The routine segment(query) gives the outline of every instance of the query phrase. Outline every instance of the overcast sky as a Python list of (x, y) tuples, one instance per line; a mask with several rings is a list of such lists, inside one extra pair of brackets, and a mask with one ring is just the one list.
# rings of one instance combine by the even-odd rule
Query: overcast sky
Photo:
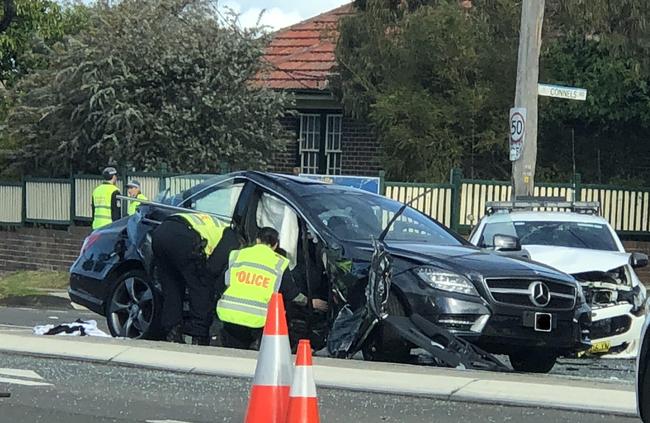
[(251, 26), (255, 24), (262, 10), (266, 10), (262, 17), (261, 23), (275, 29), (286, 27), (321, 13), (350, 2), (352, 0), (221, 0), (221, 6), (226, 6), (241, 14), (240, 21), (243, 26)]

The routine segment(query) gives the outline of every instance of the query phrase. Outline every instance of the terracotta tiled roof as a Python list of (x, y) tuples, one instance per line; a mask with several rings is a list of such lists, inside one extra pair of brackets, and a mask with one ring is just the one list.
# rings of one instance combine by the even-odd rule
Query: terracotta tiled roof
[(257, 81), (270, 88), (294, 90), (307, 89), (314, 89), (323, 90), (327, 88), (327, 78), (331, 69), (336, 65), (334, 51), (338, 35), (337, 28), (338, 20), (343, 16), (353, 14), (353, 7), (350, 3), (276, 32), (268, 48), (264, 57), (270, 66), (270, 70), (266, 71), (258, 76)]

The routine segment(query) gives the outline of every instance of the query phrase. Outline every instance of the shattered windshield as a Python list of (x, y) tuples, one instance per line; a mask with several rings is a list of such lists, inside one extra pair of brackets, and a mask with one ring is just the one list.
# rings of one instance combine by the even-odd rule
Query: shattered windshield
[(516, 236), (520, 239), (522, 245), (540, 245), (612, 251), (618, 251), (618, 247), (607, 225), (595, 223), (534, 221), (518, 222), (503, 222), (487, 223), (479, 242), (482, 247), (493, 247), (493, 237), (497, 234)]
[[(311, 195), (304, 197), (307, 208), (323, 225), (327, 227), (340, 239), (353, 241), (368, 240), (378, 237), (391, 219), (403, 204), (382, 197), (363, 193), (352, 192)], [(393, 224), (386, 236), (386, 241), (424, 242), (439, 245), (462, 245), (460, 241), (442, 227), (418, 211), (409, 207), (404, 212)]]

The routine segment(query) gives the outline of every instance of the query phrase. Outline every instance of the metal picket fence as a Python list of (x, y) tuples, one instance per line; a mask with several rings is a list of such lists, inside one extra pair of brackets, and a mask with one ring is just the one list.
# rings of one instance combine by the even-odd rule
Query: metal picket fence
[[(454, 171), (449, 184), (414, 184), (399, 182), (384, 182), (386, 196), (404, 202), (429, 190), (432, 200), (416, 201), (414, 207), (454, 229), (466, 233), (484, 216), (486, 203), (497, 201), (511, 201), (512, 188), (509, 182), (464, 179), (459, 171)], [(601, 206), (601, 214), (620, 235), (632, 237), (650, 237), (650, 189), (631, 189), (610, 185), (602, 185), (582, 184), (578, 174), (574, 182), (562, 184), (552, 183), (540, 183), (535, 187), (534, 196), (559, 198), (569, 201), (598, 201)], [(441, 190), (452, 197), (449, 201), (441, 201)], [(443, 207), (431, 208), (432, 203)]]
[[(78, 175), (73, 177), (61, 179), (43, 178), (26, 178), (20, 182), (0, 182), (0, 198), (4, 199), (0, 207), (0, 224), (5, 225), (39, 224), (68, 225), (75, 223), (88, 222), (92, 219), (91, 199), (93, 190), (102, 182), (102, 177), (95, 175)], [(164, 173), (141, 173), (127, 173), (124, 178), (118, 180), (117, 185), (121, 192), (125, 194), (127, 181), (138, 180), (141, 185), (142, 193), (150, 199), (155, 199), (160, 193), (168, 188), (167, 195), (173, 196), (215, 175), (183, 175)]]
[[(4, 199), (0, 207), (0, 225), (41, 224), (69, 225), (76, 222), (88, 222), (92, 218), (91, 193), (102, 179), (95, 175), (78, 175), (67, 179), (26, 178), (20, 182), (0, 182), (0, 198)], [(467, 232), (483, 217), (486, 203), (493, 201), (507, 201), (511, 199), (512, 189), (509, 182), (465, 179), (459, 171), (455, 169), (448, 183), (436, 184), (393, 182), (381, 180), (382, 194), (398, 201), (407, 203), (417, 197), (412, 206), (449, 227), (462, 232)], [(621, 235), (650, 237), (650, 189), (632, 189), (614, 186), (582, 184), (578, 175), (574, 183), (558, 184), (540, 183), (535, 188), (534, 196), (560, 198), (568, 200), (597, 201), (601, 203), (601, 213)], [(150, 199), (155, 199), (161, 192), (169, 198), (216, 175), (182, 175), (162, 173), (130, 173), (118, 182), (118, 187), (126, 194), (125, 184), (128, 180), (137, 179), (141, 184), (143, 193)]]

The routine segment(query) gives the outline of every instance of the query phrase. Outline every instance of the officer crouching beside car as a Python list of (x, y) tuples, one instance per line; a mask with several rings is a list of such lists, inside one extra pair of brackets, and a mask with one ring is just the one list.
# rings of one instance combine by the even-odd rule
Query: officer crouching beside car
[[(305, 307), (309, 299), (298, 290), (295, 282), (287, 270), (289, 263), (287, 259), (276, 252), (279, 245), (279, 234), (275, 229), (266, 227), (260, 229), (254, 246), (231, 252), (228, 267), (224, 277), (226, 289), (217, 304), (217, 313), (223, 325), (221, 336), (223, 346), (244, 349), (257, 348), (266, 319), (268, 304), (274, 292), (280, 292), (286, 302)], [(327, 302), (320, 299), (312, 299), (314, 310), (327, 311)]]
[[(166, 340), (170, 342), (184, 343), (184, 333), (190, 334), (193, 344), (210, 345), (209, 330), (214, 317), (215, 297), (217, 286), (217, 277), (223, 268), (231, 251), (240, 248), (239, 239), (232, 228), (207, 214), (195, 213), (177, 213), (166, 218), (152, 233), (152, 248), (155, 261), (157, 276), (162, 288), (163, 302), (161, 313), (161, 327)], [(186, 287), (189, 294), (189, 321), (184, 326), (183, 317), (183, 305)]]

